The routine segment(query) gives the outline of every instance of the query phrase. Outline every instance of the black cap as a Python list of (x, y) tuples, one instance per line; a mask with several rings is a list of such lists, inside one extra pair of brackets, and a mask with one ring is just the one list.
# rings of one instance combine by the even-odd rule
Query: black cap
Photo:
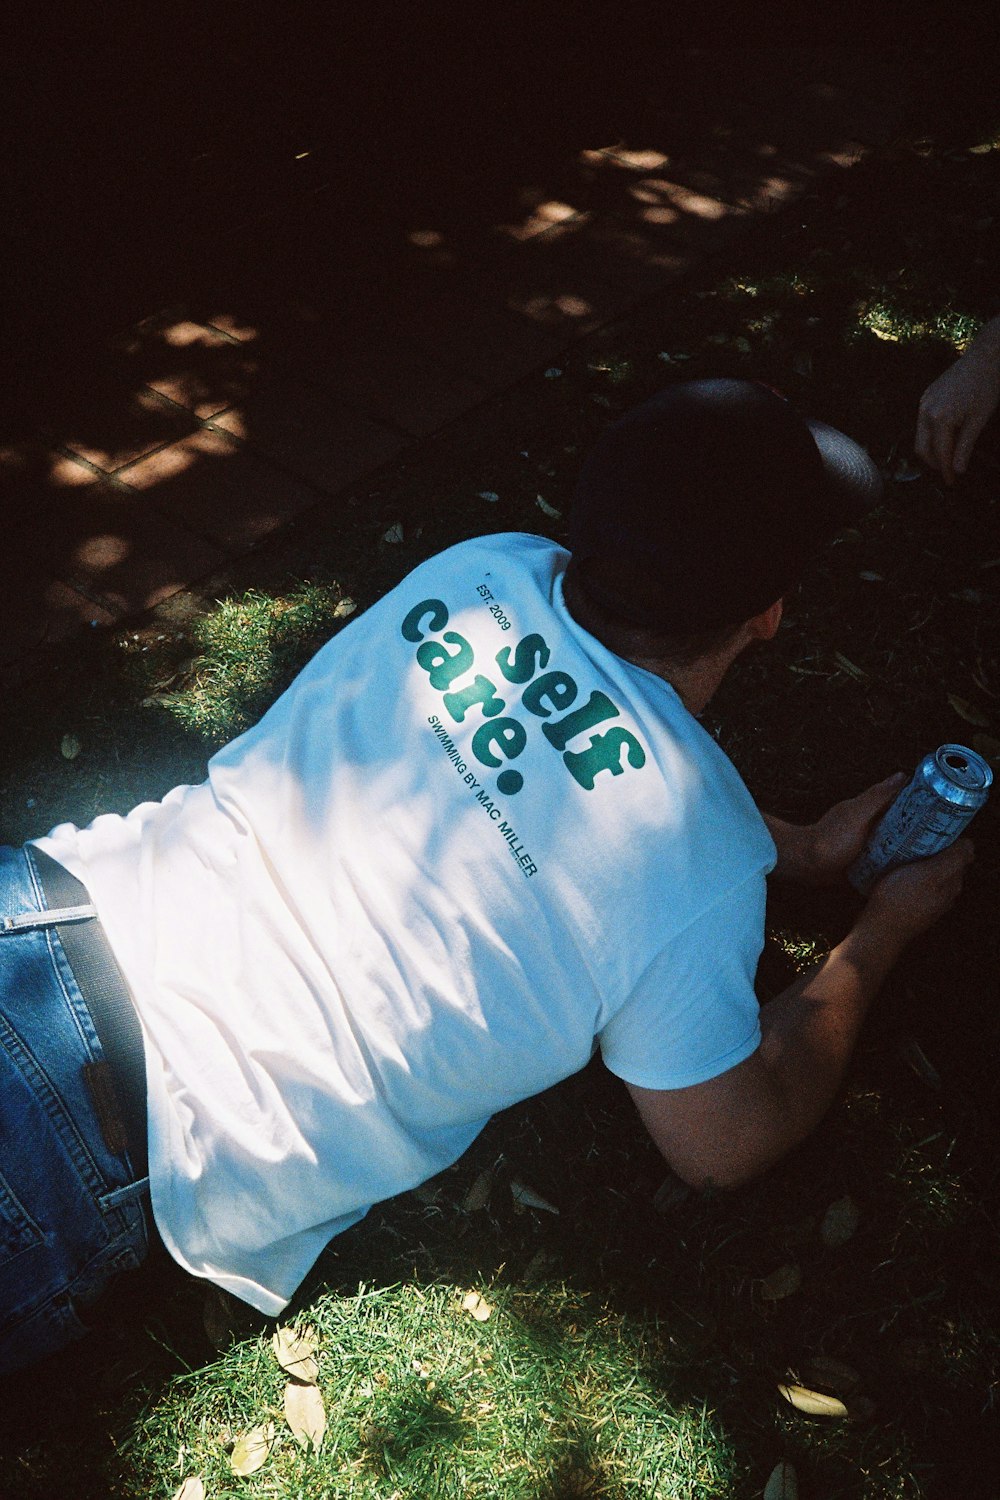
[(582, 468), (571, 518), (569, 546), (590, 595), (620, 620), (670, 633), (736, 625), (768, 607), (795, 581), (815, 551), (878, 502), (883, 488), (877, 467), (861, 447), (836, 429), (800, 416), (785, 398), (760, 382), (718, 379), (673, 384), (606, 429)]

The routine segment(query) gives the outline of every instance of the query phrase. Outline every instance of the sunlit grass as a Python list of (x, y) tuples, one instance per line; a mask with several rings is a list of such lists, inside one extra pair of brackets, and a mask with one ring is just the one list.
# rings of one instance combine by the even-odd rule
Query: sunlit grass
[(671, 1392), (669, 1377), (678, 1364), (675, 1342), (650, 1318), (633, 1320), (559, 1284), (525, 1291), (507, 1285), (483, 1289), (493, 1309), (487, 1322), (478, 1322), (462, 1309), (462, 1289), (443, 1284), (361, 1288), (354, 1297), (320, 1296), (308, 1310), (307, 1319), (319, 1339), (319, 1383), (329, 1423), (319, 1452), (304, 1452), (282, 1421), (284, 1376), (271, 1355), (268, 1339), (237, 1346), (215, 1365), (175, 1380), (132, 1432), (127, 1455), (154, 1492), (180, 1474), (201, 1474), (211, 1495), (231, 1492), (230, 1452), (237, 1435), (261, 1423), (274, 1421), (277, 1438), (264, 1468), (240, 1484), (245, 1495), (356, 1496), (524, 1497), (682, 1495), (697, 1499), (731, 1494), (741, 1467), (720, 1424), (703, 1403)]
[(946, 310), (923, 316), (908, 309), (902, 303), (889, 299), (881, 299), (859, 305), (857, 316), (857, 329), (867, 330), (883, 341), (900, 343), (936, 340), (951, 345), (958, 353), (972, 340), (981, 325), (981, 320), (967, 314)]
[(254, 723), (306, 660), (352, 612), (355, 605), (334, 585), (302, 584), (287, 594), (273, 595), (256, 589), (224, 601), (194, 624), (193, 635), (198, 655), (188, 663), (178, 687), (152, 695), (148, 702), (164, 708), (181, 724), (214, 744), (225, 741)]

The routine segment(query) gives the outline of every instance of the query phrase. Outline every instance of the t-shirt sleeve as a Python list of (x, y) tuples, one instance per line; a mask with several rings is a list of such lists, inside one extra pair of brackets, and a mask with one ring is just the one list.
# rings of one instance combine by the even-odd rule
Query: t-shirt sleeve
[(763, 942), (766, 883), (762, 872), (725, 895), (666, 944), (642, 975), (626, 1001), (600, 1032), (599, 1043), (606, 1067), (625, 1081), (646, 1089), (670, 1089), (690, 1086), (712, 1079), (749, 1057), (760, 1044), (759, 1006), (754, 990), (754, 980)]

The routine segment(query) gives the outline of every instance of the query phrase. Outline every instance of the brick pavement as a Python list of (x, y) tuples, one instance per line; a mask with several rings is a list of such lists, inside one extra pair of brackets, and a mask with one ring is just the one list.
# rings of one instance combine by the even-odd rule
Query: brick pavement
[[(0, 673), (8, 682), (30, 670), (36, 652), (86, 627), (118, 627), (279, 535), (291, 518), (323, 506), (470, 410), (558, 360), (569, 345), (663, 291), (756, 218), (791, 204), (819, 174), (845, 168), (895, 128), (899, 111), (851, 51), (782, 52), (763, 54), (754, 68), (732, 55), (688, 52), (683, 81), (670, 88), (670, 110), (658, 108), (655, 91), (630, 113), (627, 131), (577, 121), (534, 179), (522, 160), (497, 192), (488, 155), (442, 183), (430, 213), (400, 168), (397, 183), (383, 153), (384, 181), (356, 221), (351, 189), (303, 156), (301, 179), (282, 179), (280, 195), (256, 193), (276, 162), (232, 157), (222, 193), (201, 191), (202, 152), (186, 182), (193, 234), (212, 230), (211, 270), (183, 258), (171, 282), (172, 306), (151, 306), (123, 332), (110, 306), (103, 328), (86, 330), (57, 391), (34, 399), (29, 421), (0, 450), (0, 491), (6, 543), (0, 562)], [(384, 211), (397, 188), (403, 203), (398, 213)], [(432, 160), (427, 181), (448, 171)], [(198, 219), (199, 192), (212, 211)]]

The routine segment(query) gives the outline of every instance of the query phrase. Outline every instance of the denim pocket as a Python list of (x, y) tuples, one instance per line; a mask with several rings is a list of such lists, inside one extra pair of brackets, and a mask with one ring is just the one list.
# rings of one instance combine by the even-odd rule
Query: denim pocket
[(0, 1173), (0, 1267), (6, 1265), (23, 1252), (32, 1248), (41, 1242), (42, 1234), (15, 1194), (4, 1176)]

